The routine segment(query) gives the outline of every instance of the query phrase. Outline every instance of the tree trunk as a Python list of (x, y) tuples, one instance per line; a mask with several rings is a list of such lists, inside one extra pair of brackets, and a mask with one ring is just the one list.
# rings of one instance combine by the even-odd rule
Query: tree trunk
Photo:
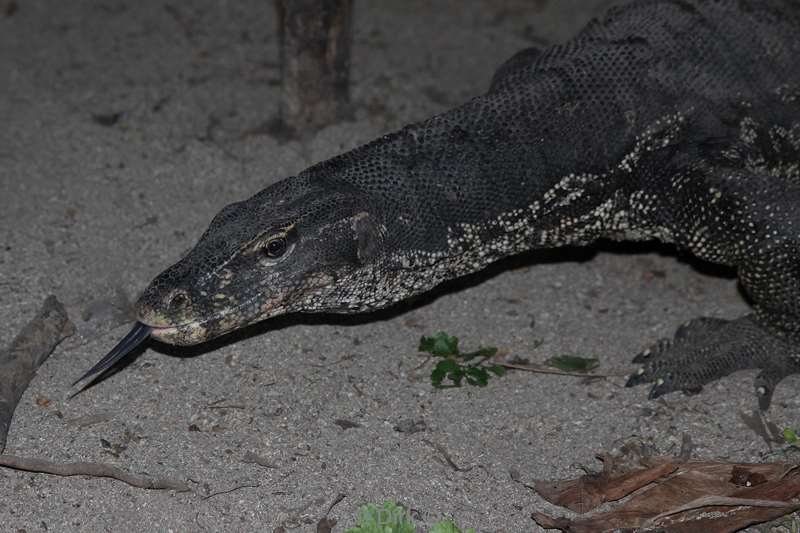
[(302, 136), (315, 132), (322, 127), (333, 123), (347, 115), (349, 104), (349, 73), (353, 4), (353, 0), (275, 0), (279, 20), (281, 77), (282, 85), (279, 120), (289, 135)]

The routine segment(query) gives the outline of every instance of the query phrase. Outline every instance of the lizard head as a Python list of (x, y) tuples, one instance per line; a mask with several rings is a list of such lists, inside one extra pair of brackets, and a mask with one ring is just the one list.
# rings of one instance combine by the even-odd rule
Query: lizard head
[(302, 174), (277, 183), (244, 201), (228, 205), (219, 212), (191, 251), (156, 277), (144, 291), (136, 304), (138, 322), (126, 338), (81, 379), (110, 367), (149, 336), (170, 344), (185, 345), (197, 344), (272, 316), (292, 312), (339, 312), (371, 309), (369, 277), (382, 252), (385, 229), (379, 218), (379, 210), (370, 207), (363, 194), (341, 185), (325, 185)]
[(379, 253), (383, 232), (374, 212), (369, 210), (363, 197), (356, 192), (314, 184), (303, 178), (290, 178), (264, 190), (247, 200), (229, 205), (219, 212), (193, 249), (183, 258), (156, 277), (145, 290), (136, 304), (139, 321), (152, 329), (151, 336), (171, 344), (188, 345), (202, 342), (269, 317), (290, 312), (332, 312), (356, 309), (365, 304), (354, 292), (354, 279), (364, 274)]

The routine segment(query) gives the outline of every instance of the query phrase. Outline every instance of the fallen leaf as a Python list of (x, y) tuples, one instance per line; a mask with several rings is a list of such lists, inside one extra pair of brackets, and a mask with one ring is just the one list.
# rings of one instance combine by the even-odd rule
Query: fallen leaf
[(587, 474), (575, 480), (553, 482), (537, 481), (533, 484), (535, 489), (543, 498), (552, 503), (579, 513), (585, 513), (606, 502), (619, 500), (651, 482), (671, 473), (676, 470), (677, 465), (670, 462), (652, 468), (640, 470), (616, 476), (604, 471), (597, 474)]
[(678, 457), (644, 457), (640, 468), (620, 473), (611, 468), (595, 474), (587, 474), (577, 479), (552, 483), (538, 482), (533, 486), (541, 496), (554, 504), (582, 513), (586, 513), (601, 504), (630, 496), (628, 500), (607, 512), (585, 514), (574, 519), (554, 517), (541, 513), (533, 513), (532, 518), (542, 527), (577, 533), (598, 533), (627, 528), (649, 528), (667, 533), (725, 533), (737, 531), (751, 525), (775, 519), (800, 509), (800, 503), (794, 500), (800, 493), (800, 468), (782, 463), (753, 464), (706, 461), (683, 462)]
[(36, 404), (41, 407), (46, 408), (51, 407), (49, 406), (53, 403), (50, 399), (45, 397), (40, 396), (36, 398)]

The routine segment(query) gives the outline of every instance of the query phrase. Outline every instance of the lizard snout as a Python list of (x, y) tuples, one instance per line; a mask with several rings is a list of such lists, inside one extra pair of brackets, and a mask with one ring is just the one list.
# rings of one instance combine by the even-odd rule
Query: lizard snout
[(187, 276), (181, 272), (174, 266), (155, 279), (145, 290), (136, 304), (138, 320), (154, 328), (169, 328), (196, 321), (202, 317), (198, 312), (198, 305), (202, 306), (201, 295), (192, 289), (187, 280)]

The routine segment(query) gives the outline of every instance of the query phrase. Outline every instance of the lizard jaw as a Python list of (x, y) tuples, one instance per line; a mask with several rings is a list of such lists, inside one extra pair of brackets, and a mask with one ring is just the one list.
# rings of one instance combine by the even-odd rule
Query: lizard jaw
[(171, 325), (152, 325), (140, 317), (139, 321), (151, 328), (150, 336), (161, 342), (174, 345), (183, 346), (196, 345), (281, 313), (283, 308), (279, 305), (283, 300), (279, 298), (273, 298), (258, 306), (257, 310), (253, 309), (252, 300), (215, 315), (197, 320)]
[(273, 298), (260, 306), (261, 313), (256, 318), (245, 319), (240, 312), (244, 305), (237, 306), (234, 310), (214, 317), (182, 323), (175, 325), (155, 325), (148, 323), (147, 319), (141, 318), (142, 314), (129, 333), (121, 340), (97, 363), (72, 384), (74, 386), (86, 379), (107, 370), (130, 353), (150, 337), (169, 344), (187, 346), (201, 343), (254, 322), (267, 318), (279, 312), (281, 299)]
[(198, 344), (210, 339), (208, 324), (216, 321), (212, 320), (198, 321), (186, 323), (174, 326), (151, 326), (151, 331), (150, 336), (158, 341), (173, 345), (186, 346)]

